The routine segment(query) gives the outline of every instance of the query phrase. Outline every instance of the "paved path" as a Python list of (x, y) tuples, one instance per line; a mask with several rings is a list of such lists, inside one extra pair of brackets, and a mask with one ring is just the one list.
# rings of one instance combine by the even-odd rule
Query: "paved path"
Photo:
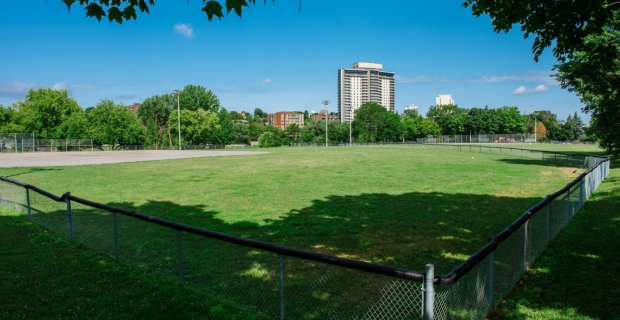
[(246, 155), (265, 154), (268, 152), (242, 151), (186, 151), (152, 150), (144, 151), (103, 151), (81, 152), (47, 152), (25, 153), (0, 153), (0, 167), (36, 167), (59, 166), (91, 165), (96, 164), (107, 164), (129, 162), (178, 159), (217, 156), (229, 156)]

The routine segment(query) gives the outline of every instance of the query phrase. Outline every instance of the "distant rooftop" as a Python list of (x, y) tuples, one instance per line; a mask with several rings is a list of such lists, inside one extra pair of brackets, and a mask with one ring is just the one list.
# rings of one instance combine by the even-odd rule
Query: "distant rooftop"
[(377, 63), (365, 62), (360, 62), (353, 64), (353, 68), (356, 69), (373, 69), (382, 70), (383, 67), (382, 64)]

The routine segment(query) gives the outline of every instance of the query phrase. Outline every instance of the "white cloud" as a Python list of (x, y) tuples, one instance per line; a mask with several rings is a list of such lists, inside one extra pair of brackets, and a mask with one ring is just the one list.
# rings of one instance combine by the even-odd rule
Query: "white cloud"
[(266, 84), (270, 84), (273, 83), (274, 80), (271, 78), (267, 78), (263, 80), (262, 83)]
[(26, 94), (30, 88), (36, 87), (36, 83), (30, 83), (24, 82), (17, 80), (9, 82), (0, 82), (0, 95), (13, 96), (21, 96)]
[(549, 90), (547, 86), (540, 84), (542, 85), (538, 85), (533, 91), (534, 92), (542, 92), (547, 91)]
[(192, 24), (186, 24), (177, 23), (174, 27), (175, 32), (176, 32), (186, 37), (187, 38), (189, 38), (193, 36), (193, 31), (194, 31), (191, 25)]
[(68, 88), (68, 85), (64, 82), (60, 82), (53, 84), (51, 87), (51, 89), (57, 90), (66, 89)]
[(512, 93), (517, 95), (520, 94), (524, 94), (528, 92), (527, 88), (523, 86), (518, 87), (515, 91), (512, 92)]

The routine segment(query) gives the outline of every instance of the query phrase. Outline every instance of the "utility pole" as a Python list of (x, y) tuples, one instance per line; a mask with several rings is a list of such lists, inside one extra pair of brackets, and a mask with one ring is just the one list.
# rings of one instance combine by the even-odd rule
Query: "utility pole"
[(177, 95), (177, 99), (178, 123), (178, 139), (179, 151), (181, 151), (181, 136), (180, 117), (180, 98), (179, 98), (181, 90), (175, 89), (173, 92)]
[(327, 124), (329, 116), (328, 108), (327, 106), (329, 105), (330, 101), (328, 100), (322, 100), (322, 104), (325, 105), (326, 117), (326, 130), (325, 145), (327, 148), (328, 144), (328, 126)]
[(535, 139), (535, 143), (537, 142), (537, 138), (536, 125), (536, 115), (534, 115), (534, 129)]

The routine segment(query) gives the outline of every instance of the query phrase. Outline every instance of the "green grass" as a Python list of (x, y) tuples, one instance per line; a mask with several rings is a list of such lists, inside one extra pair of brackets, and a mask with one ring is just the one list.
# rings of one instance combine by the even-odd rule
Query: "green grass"
[(508, 298), (501, 302), (490, 319), (620, 319), (620, 257), (618, 253), (620, 249), (620, 173), (618, 166), (618, 159), (613, 159), (611, 173), (597, 191), (548, 248), (544, 254), (540, 256), (530, 272), (524, 276)]
[(575, 177), (577, 173), (533, 160), (520, 161), (510, 157), (396, 147), (354, 148), (284, 148), (268, 149), (272, 154), (237, 157), (222, 157), (75, 167), (2, 169), (1, 174), (30, 183), (57, 194), (70, 190), (76, 196), (210, 229), (299, 248), (423, 271), (424, 263), (433, 262), (440, 273), (445, 273), (483, 245), (488, 237), (499, 232), (528, 208)]
[(0, 208), (0, 299), (0, 319), (169, 319), (255, 319), (259, 317), (216, 302), (211, 299), (170, 282), (156, 279), (131, 268), (115, 263), (109, 258), (45, 230), (30, 222), (24, 217), (4, 208)]
[[(535, 160), (524, 160), (502, 155), (485, 155), (405, 147), (359, 147), (355, 148), (269, 148), (270, 154), (241, 157), (225, 157), (74, 167), (1, 169), (0, 174), (33, 184), (59, 195), (68, 190), (80, 197), (210, 229), (309, 250), (422, 271), (425, 263), (434, 262), (438, 274), (446, 273), (485, 243), (488, 237), (501, 231), (528, 208), (578, 175), (574, 169), (560, 168)], [(200, 265), (187, 273), (194, 276), (188, 280), (233, 288), (240, 292), (265, 287), (261, 295), (268, 296), (277, 293), (277, 265), (273, 255), (190, 237), (184, 239), (189, 258), (188, 267)], [(359, 285), (368, 286), (360, 291), (379, 292), (386, 280), (359, 273), (344, 271), (293, 259), (286, 259), (288, 292), (296, 293), (300, 301), (331, 299), (339, 303), (368, 299), (363, 293), (354, 297), (341, 295)], [(155, 262), (159, 258), (174, 257), (174, 248), (160, 247), (156, 240), (146, 245), (137, 245), (145, 239), (174, 238), (174, 234), (125, 218), (120, 220), (122, 261), (139, 261), (137, 272), (149, 271), (174, 282), (174, 264)], [(110, 215), (77, 206), (76, 217), (83, 217), (81, 228), (89, 231), (89, 245), (110, 254)], [(308, 286), (308, 279), (321, 278), (330, 275), (329, 285), (305, 298), (300, 286)], [(92, 269), (72, 280), (77, 285), (104, 271)], [(217, 264), (244, 280), (230, 282), (227, 274), (218, 274)], [(35, 215), (35, 219), (53, 225), (54, 215)], [(54, 204), (58, 220), (65, 219), (62, 205)], [(43, 206), (46, 200), (36, 197), (35, 206)], [(295, 307), (299, 301), (287, 301), (287, 305)], [(13, 243), (22, 240), (19, 236), (11, 236)], [(219, 291), (207, 293), (217, 298)], [(155, 258), (144, 253), (156, 252)], [(175, 296), (176, 291), (164, 295)]]

